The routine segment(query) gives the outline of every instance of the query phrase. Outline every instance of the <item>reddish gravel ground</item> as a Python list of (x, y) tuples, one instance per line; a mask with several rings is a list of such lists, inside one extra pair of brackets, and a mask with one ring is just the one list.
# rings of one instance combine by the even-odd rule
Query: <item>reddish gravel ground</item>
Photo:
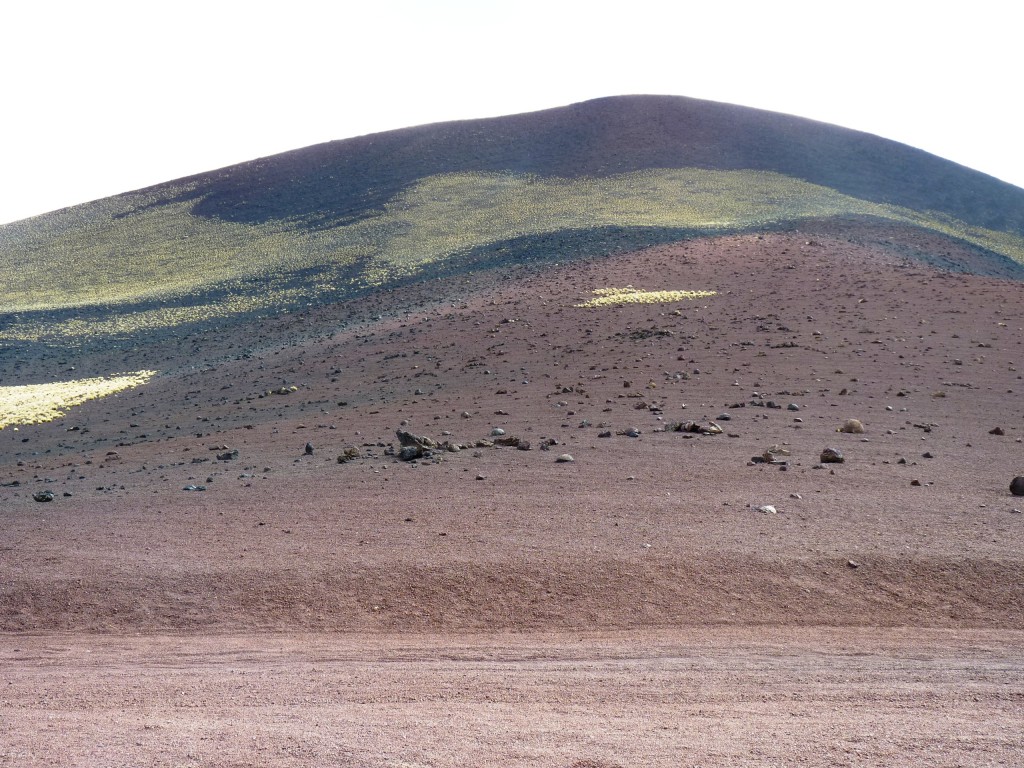
[[(1021, 283), (942, 272), (910, 259), (918, 253), (969, 267), (974, 254), (947, 240), (896, 226), (821, 223), (793, 232), (705, 239), (568, 265), (509, 269), (386, 293), (357, 302), (159, 342), (126, 353), (27, 360), (20, 381), (69, 362), (79, 374), (151, 367), (164, 373), (137, 391), (83, 405), (55, 423), (0, 432), (0, 765), (564, 766), (789, 765), (1016, 765), (1022, 759), (1023, 499), (1009, 495), (1009, 481), (1024, 472)], [(473, 447), (406, 464), (390, 455), (397, 429), (472, 446), (499, 427), (532, 447)], [(595, 288), (629, 285), (647, 289), (711, 289), (714, 298), (668, 304), (578, 309)], [(664, 431), (687, 420), (722, 425), (721, 436)], [(750, 463), (773, 444), (788, 450), (787, 465)], [(841, 450), (845, 463), (818, 466), (826, 446)], [(864, 422), (863, 435), (835, 432), (850, 417)], [(335, 457), (351, 445), (362, 455), (343, 465)], [(44, 486), (57, 494), (49, 505), (31, 499)]]
[(0, 637), (4, 745), (0, 765), (177, 766), (550, 766), (560, 768), (805, 765), (810, 766), (922, 765), (937, 766), (1020, 765), (1023, 664), (1021, 632), (911, 630), (718, 628), (663, 631), (460, 635), (264, 635), (176, 637)]

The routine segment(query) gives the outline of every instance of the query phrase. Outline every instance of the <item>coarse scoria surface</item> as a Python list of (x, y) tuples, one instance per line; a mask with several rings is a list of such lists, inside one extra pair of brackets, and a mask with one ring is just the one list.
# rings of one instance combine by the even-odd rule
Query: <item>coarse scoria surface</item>
[[(801, 230), (700, 239), (566, 265), (509, 268), (387, 291), (341, 304), (76, 356), (72, 348), (24, 355), (17, 363), (17, 383), (50, 383), (143, 369), (161, 373), (133, 389), (71, 407), (62, 418), (0, 430), (0, 765), (545, 766), (568, 768), (724, 765), (1015, 765), (1023, 755), (1024, 500), (1009, 495), (1010, 478), (1024, 473), (1024, 307), (1020, 282), (938, 271), (906, 257), (925, 250), (933, 261), (969, 265), (976, 252), (938, 235), (892, 223), (806, 223)], [(469, 447), (408, 463), (395, 458), (396, 429)], [(642, 292), (709, 291), (712, 295), (581, 308), (598, 291), (628, 286)], [(687, 421), (722, 426), (722, 435), (670, 430)], [(495, 427), (531, 448), (487, 446)], [(825, 447), (840, 449), (845, 463), (818, 465)], [(835, 431), (851, 417), (864, 423), (863, 435)], [(774, 445), (783, 464), (753, 462)], [(32, 500), (43, 488), (55, 492), (53, 503)], [(351, 446), (359, 458), (336, 461)]]

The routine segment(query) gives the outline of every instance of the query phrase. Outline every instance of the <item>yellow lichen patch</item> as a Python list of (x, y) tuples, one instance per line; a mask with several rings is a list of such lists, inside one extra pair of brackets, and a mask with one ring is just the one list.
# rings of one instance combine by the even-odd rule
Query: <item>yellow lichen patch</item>
[(90, 400), (103, 397), (144, 384), (150, 380), (157, 372), (150, 369), (117, 375), (50, 383), (0, 387), (0, 430), (9, 425), (43, 423), (63, 416), (68, 409)]
[(276, 290), (264, 296), (231, 296), (218, 303), (183, 307), (170, 307), (144, 311), (113, 314), (104, 320), (91, 320), (75, 319), (53, 323), (32, 322), (16, 323), (0, 331), (0, 340), (64, 343), (80, 339), (94, 339), (115, 336), (128, 336), (135, 333), (176, 327), (189, 323), (195, 323), (229, 317), (236, 314), (272, 309), (285, 301), (294, 299), (298, 295), (298, 291)]
[(710, 297), (716, 295), (717, 291), (701, 290), (671, 290), (645, 291), (629, 286), (621, 288), (603, 288), (592, 291), (596, 298), (574, 306), (581, 308), (592, 308), (628, 304), (655, 304), (666, 303)]

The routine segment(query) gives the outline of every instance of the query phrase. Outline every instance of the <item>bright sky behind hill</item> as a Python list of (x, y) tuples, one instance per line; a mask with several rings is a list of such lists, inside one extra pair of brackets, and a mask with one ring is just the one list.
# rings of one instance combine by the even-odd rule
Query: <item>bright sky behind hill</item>
[(780, 111), (866, 131), (912, 145), (1024, 187), (1017, 87), (1019, 34), (1024, 15), (1013, 2), (866, 1), (847, 4), (796, 1), (666, 2), (415, 0), (262, 3), (180, 0), (171, 3), (35, 1), (8, 4), (0, 13), (0, 54), (4, 118), (0, 125), (0, 223), (315, 143), (432, 122), (534, 111), (603, 96), (639, 93), (681, 95)]

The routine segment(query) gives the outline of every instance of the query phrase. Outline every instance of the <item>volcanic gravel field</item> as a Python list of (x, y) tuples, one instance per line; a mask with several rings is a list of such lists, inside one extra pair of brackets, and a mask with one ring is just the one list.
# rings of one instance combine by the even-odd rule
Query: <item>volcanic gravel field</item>
[[(706, 238), (573, 263), (507, 267), (390, 290), (343, 304), (164, 336), (128, 349), (58, 350), (25, 357), (15, 371), (23, 382), (149, 368), (162, 372), (144, 386), (76, 407), (55, 422), (0, 431), (0, 766), (612, 766), (1019, 765), (1024, 758), (1024, 498), (1010, 495), (1010, 479), (1024, 473), (1024, 306), (1021, 282), (964, 274), (978, 254), (947, 239), (899, 224), (808, 222), (798, 230)], [(583, 308), (596, 289), (716, 291), (710, 298)], [(403, 462), (396, 430), (450, 445)], [(840, 451), (843, 463), (820, 463), (825, 448)], [(50, 504), (32, 500), (41, 489), (55, 493)], [(853, 418), (864, 432), (837, 432)]]

